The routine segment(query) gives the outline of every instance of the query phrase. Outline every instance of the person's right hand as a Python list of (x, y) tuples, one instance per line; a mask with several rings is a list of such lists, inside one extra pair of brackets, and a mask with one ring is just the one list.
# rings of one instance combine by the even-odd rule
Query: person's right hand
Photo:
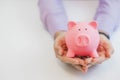
[(101, 63), (107, 59), (109, 59), (113, 53), (114, 51), (114, 49), (110, 41), (105, 35), (101, 34), (100, 35), (100, 40), (99, 45), (97, 49), (97, 51), (99, 55), (99, 57), (98, 58), (94, 58), (93, 62), (94, 64), (97, 63)]

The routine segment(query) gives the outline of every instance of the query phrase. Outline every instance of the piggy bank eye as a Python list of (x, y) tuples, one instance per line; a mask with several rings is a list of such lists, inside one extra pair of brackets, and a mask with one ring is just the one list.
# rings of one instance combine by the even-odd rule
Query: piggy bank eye
[(87, 30), (87, 28), (84, 29)]
[(78, 29), (79, 31), (81, 30), (79, 29)]

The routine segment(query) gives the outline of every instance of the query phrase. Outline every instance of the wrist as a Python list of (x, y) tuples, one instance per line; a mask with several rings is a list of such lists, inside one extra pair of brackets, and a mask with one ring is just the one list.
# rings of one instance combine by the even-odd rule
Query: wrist
[(54, 40), (60, 35), (65, 33), (67, 31), (63, 30), (59, 30), (61, 31), (57, 31), (54, 35)]
[(103, 31), (99, 31), (100, 36), (101, 35), (103, 35), (108, 39), (110, 39), (109, 33), (108, 35), (107, 33)]

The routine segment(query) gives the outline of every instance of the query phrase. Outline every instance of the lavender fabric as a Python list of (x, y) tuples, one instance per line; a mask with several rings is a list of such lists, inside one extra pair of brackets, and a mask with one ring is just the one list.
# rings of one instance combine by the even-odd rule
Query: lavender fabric
[[(67, 30), (67, 24), (68, 20), (64, 7), (62, 3), (62, 0), (39, 0), (38, 4), (39, 6), (41, 17), (41, 19), (49, 33), (53, 36), (54, 36), (55, 32), (62, 30)], [(113, 31), (117, 28), (119, 20), (120, 20), (120, 0), (99, 0), (99, 5), (96, 11), (96, 13), (94, 19), (95, 20), (97, 21), (99, 25), (98, 28), (100, 30), (105, 32), (110, 35), (111, 35)]]

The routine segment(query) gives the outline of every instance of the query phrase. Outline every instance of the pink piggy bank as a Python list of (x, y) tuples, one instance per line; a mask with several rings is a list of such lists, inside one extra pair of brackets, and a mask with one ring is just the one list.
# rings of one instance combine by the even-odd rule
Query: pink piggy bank
[(76, 23), (72, 21), (68, 23), (68, 30), (65, 37), (67, 47), (68, 47), (67, 57), (83, 56), (95, 57), (99, 57), (99, 56), (96, 50), (97, 50), (97, 46), (98, 48), (100, 38), (99, 35), (97, 28), (97, 23), (94, 21), (88, 23), (86, 22), (80, 22)]

